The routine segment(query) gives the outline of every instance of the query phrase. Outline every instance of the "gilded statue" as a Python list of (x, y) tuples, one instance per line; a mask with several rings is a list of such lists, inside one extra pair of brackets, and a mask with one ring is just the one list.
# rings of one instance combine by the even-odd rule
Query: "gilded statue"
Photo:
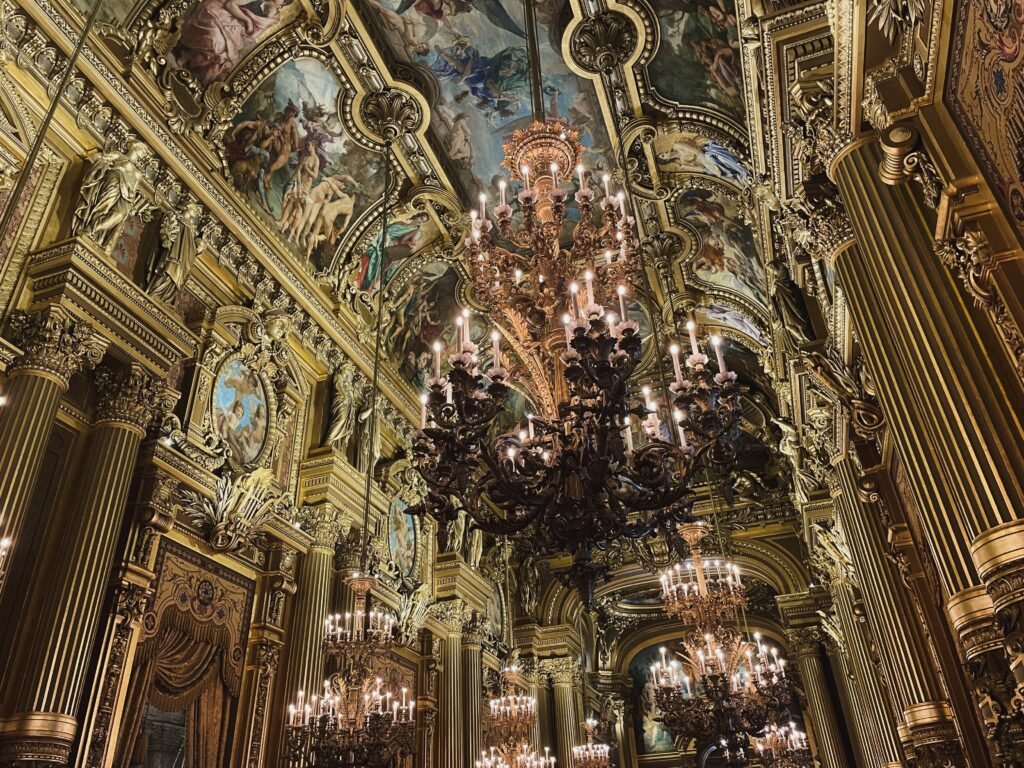
[(792, 352), (801, 349), (815, 337), (814, 330), (809, 318), (806, 303), (800, 289), (792, 278), (788, 267), (783, 259), (776, 259), (768, 263), (769, 280), (772, 286), (771, 301), (774, 316), (783, 331), (786, 348)]
[(529, 554), (522, 562), (519, 571), (519, 580), (517, 594), (523, 613), (528, 616), (532, 615), (538, 604), (540, 585), (540, 573), (536, 558), (533, 554)]
[(443, 552), (461, 552), (464, 544), (466, 521), (465, 512), (459, 511), (454, 518), (445, 522), (443, 534), (443, 539), (440, 543)]
[[(374, 409), (375, 392), (371, 386), (367, 385), (363, 390), (361, 401), (357, 416), (360, 432), (359, 444), (358, 467), (362, 472), (373, 472), (375, 462), (380, 456), (381, 436), (382, 432), (380, 414), (380, 408)], [(370, 439), (372, 430), (372, 444)]]
[(484, 535), (483, 530), (477, 527), (473, 527), (470, 531), (466, 541), (465, 554), (466, 563), (472, 568), (479, 568), (483, 552), (484, 540)]
[(344, 453), (356, 427), (358, 413), (357, 390), (356, 385), (358, 374), (356, 366), (350, 360), (344, 360), (332, 377), (331, 423), (324, 444), (334, 447)]
[(103, 249), (110, 251), (126, 219), (143, 208), (145, 203), (140, 200), (139, 186), (144, 174), (142, 166), (149, 156), (149, 148), (141, 142), (133, 142), (126, 153), (110, 151), (99, 154), (93, 161), (82, 183), (79, 193), (81, 200), (73, 215), (72, 235), (85, 235)]
[(202, 210), (197, 201), (191, 200), (185, 205), (180, 217), (172, 213), (165, 214), (162, 219), (160, 229), (160, 247), (156, 252), (148, 272), (146, 289), (149, 294), (170, 304), (175, 302), (201, 250), (196, 237), (196, 231)]

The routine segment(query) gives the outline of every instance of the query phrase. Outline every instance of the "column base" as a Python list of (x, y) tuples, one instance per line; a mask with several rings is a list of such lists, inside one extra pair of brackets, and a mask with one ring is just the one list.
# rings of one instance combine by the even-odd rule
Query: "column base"
[(16, 766), (20, 768), (50, 768), (68, 765), (78, 723), (74, 717), (50, 712), (25, 712), (6, 719), (0, 725), (0, 766)]

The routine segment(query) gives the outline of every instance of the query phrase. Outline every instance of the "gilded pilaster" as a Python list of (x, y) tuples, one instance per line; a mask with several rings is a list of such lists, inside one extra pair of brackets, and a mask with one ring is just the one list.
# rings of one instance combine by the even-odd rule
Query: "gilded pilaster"
[(924, 756), (944, 754), (944, 765), (963, 765), (964, 755), (950, 707), (934, 664), (934, 658), (908, 590), (901, 580), (896, 565), (887, 556), (886, 535), (877, 510), (861, 503), (855, 469), (848, 457), (835, 465), (837, 480), (835, 509), (846, 539), (866, 610), (866, 618), (878, 647), (878, 652), (893, 707), (901, 715), (910, 744), (905, 745), (920, 766), (932, 765)]
[(577, 705), (577, 692), (582, 684), (580, 666), (575, 659), (568, 657), (559, 657), (542, 660), (541, 669), (550, 676), (552, 684), (554, 703), (555, 752), (558, 765), (571, 767), (574, 763), (573, 758), (572, 747), (582, 743), (581, 732), (581, 718)]
[(851, 148), (834, 163), (834, 175), (859, 243), (836, 258), (837, 275), (875, 379), (878, 395), (919, 505), (948, 598), (979, 583), (975, 565), (965, 542), (999, 525), (1014, 520), (1024, 506), (1024, 442), (1019, 407), (1024, 391), (995, 329), (986, 317), (968, 304), (956, 281), (938, 258), (928, 212), (915, 196), (912, 185), (888, 186), (880, 177), (881, 150), (877, 141), (863, 141)]
[(17, 669), (17, 680), (3, 687), (7, 729), (0, 747), (0, 759), (19, 760), (24, 755), (35, 756), (41, 745), (47, 754), (43, 762), (66, 765), (79, 724), (77, 720), (94, 636), (109, 575), (141, 438), (153, 418), (168, 405), (166, 394), (155, 380), (135, 365), (123, 370), (100, 368), (96, 373), (98, 402), (78, 491), (80, 502), (66, 521), (48, 572), (50, 587), (32, 603), (31, 620), (21, 625), (9, 670)]
[(462, 708), (464, 720), (464, 758), (466, 767), (473, 766), (483, 750), (482, 693), (482, 645), (486, 631), (486, 626), (479, 615), (475, 615), (464, 627), (461, 637), (461, 660), (463, 687), (463, 697)]
[(790, 629), (787, 633), (789, 651), (795, 655), (810, 712), (811, 725), (817, 748), (817, 756), (824, 768), (847, 768), (848, 762), (834, 702), (829, 690), (822, 655), (821, 645), (825, 636), (817, 626)]
[(461, 647), (463, 626), (472, 614), (459, 598), (434, 604), (432, 613), (445, 628), (441, 654), (442, 669), (438, 705), (438, 715), (437, 762), (438, 768), (468, 768), (465, 759), (463, 729), (463, 693), (464, 687), (461, 672)]
[[(28, 504), (35, 487), (38, 474), (60, 401), (68, 386), (71, 376), (98, 363), (106, 347), (105, 341), (94, 333), (90, 325), (72, 318), (58, 306), (35, 314), (16, 311), (10, 319), (11, 339), (22, 351), (22, 355), (14, 361), (8, 371), (9, 378), (5, 388), (6, 403), (0, 410), (0, 522), (0, 539), (9, 538), (13, 545), (12, 558), (18, 561), (18, 545)], [(12, 584), (18, 582), (16, 565), (8, 569), (15, 572), (5, 583)], [(0, 595), (5, 584), (0, 583)]]
[(342, 515), (332, 504), (326, 503), (310, 509), (305, 529), (313, 538), (306, 554), (302, 557), (297, 578), (297, 592), (293, 617), (287, 643), (287, 667), (285, 689), (289, 698), (301, 690), (308, 696), (321, 694), (325, 670), (323, 648), (324, 624), (329, 612), (334, 572), (335, 543), (343, 525)]

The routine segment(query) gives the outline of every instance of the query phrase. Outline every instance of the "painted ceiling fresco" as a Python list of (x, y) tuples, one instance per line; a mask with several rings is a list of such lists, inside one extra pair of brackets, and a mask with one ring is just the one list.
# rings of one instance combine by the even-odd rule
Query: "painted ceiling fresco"
[[(524, 9), (521, 0), (453, 0), (365, 0), (364, 22), (377, 26), (398, 59), (412, 65), (436, 83), (439, 97), (430, 121), (442, 155), (447, 157), (466, 190), (492, 187), (492, 177), (501, 170), (502, 147), (511, 132), (532, 122), (528, 61), (524, 29)], [(565, 0), (539, 0), (537, 10), (546, 119), (568, 121), (581, 133), (581, 139), (591, 152), (584, 162), (595, 168), (607, 167), (610, 144), (594, 88), (571, 72), (561, 55), (559, 28)]]
[(677, 104), (709, 108), (742, 124), (745, 115), (738, 25), (733, 0), (652, 0), (652, 6), (658, 21), (660, 33), (660, 47), (646, 68), (651, 84), (660, 96)]
[(674, 201), (675, 222), (685, 227), (697, 237), (697, 251), (690, 265), (694, 274), (699, 281), (742, 297), (765, 310), (768, 303), (765, 269), (752, 230), (740, 214), (737, 203), (723, 192), (715, 189), (690, 189), (680, 194)]
[(1024, 106), (1024, 47), (1020, 44), (1024, 29), (1024, 4), (1019, 0), (1006, 0), (982, 3), (961, 0), (957, 3), (955, 37), (947, 95), (954, 115), (978, 162), (1015, 228), (1019, 239), (1024, 244)]
[(284, 63), (252, 93), (233, 122), (226, 141), (225, 153), (233, 183), (260, 217), (285, 239), (297, 259), (319, 272), (331, 266), (348, 230), (381, 197), (383, 178), (383, 156), (358, 144), (340, 123), (342, 89), (338, 77), (316, 58), (297, 58)]

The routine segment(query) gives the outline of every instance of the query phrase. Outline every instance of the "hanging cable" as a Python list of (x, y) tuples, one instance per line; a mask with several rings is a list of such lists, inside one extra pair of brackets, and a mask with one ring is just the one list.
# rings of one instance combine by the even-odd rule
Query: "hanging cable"
[(5, 235), (31, 172), (65, 89), (96, 20), (103, 0), (95, 0), (88, 16), (81, 34), (56, 85), (54, 95), (40, 124), (20, 173), (8, 199), (0, 223), (0, 239)]
[(372, 373), (370, 412), (368, 418), (368, 435), (369, 445), (367, 451), (368, 459), (365, 471), (363, 519), (363, 540), (360, 564), (360, 571), (365, 574), (368, 568), (369, 532), (368, 528), (370, 511), (373, 474), (376, 460), (375, 444), (377, 429), (377, 407), (384, 299), (387, 273), (385, 257), (387, 246), (387, 238), (391, 175), (391, 144), (389, 140), (385, 145), (384, 156), (385, 162), (384, 177), (382, 227), (379, 248), (382, 268), (378, 293)]

